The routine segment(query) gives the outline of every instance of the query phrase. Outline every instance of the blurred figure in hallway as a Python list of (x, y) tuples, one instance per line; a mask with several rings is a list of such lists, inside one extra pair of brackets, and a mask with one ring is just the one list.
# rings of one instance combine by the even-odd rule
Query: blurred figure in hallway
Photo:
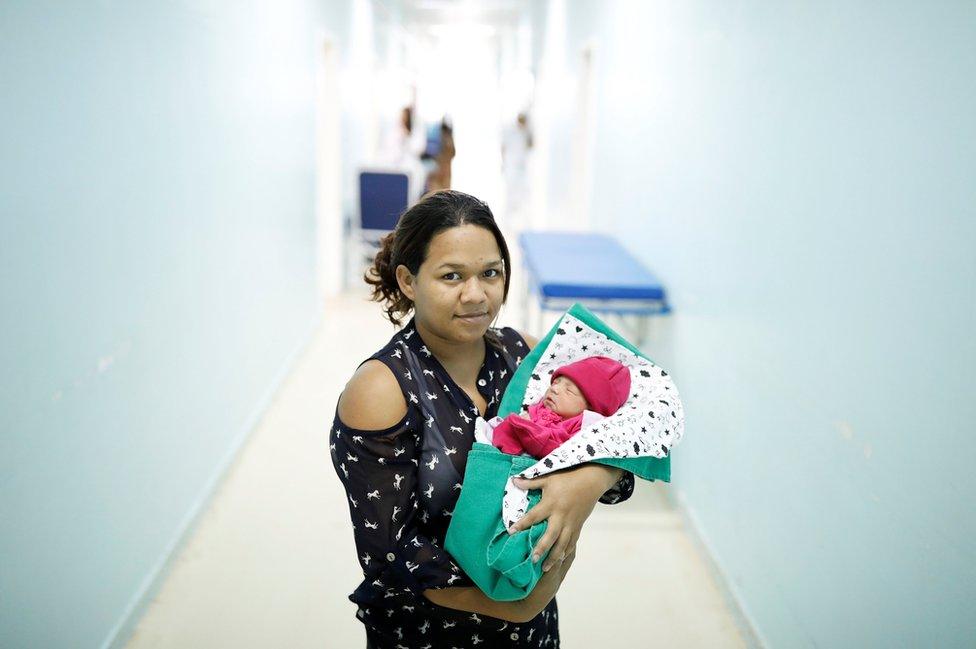
[(379, 163), (383, 166), (388, 166), (408, 174), (410, 186), (409, 192), (411, 204), (422, 195), (426, 178), (426, 170), (420, 159), (425, 145), (422, 129), (415, 128), (415, 109), (413, 105), (408, 105), (401, 108), (395, 124), (391, 122), (383, 138), (383, 143), (379, 157)]
[(504, 131), (502, 137), (502, 163), (505, 180), (507, 199), (507, 214), (513, 214), (522, 209), (528, 199), (528, 154), (533, 145), (532, 131), (528, 123), (527, 113), (523, 111), (519, 113), (515, 124), (507, 127)]
[(449, 119), (446, 115), (440, 123), (439, 132), (439, 140), (436, 153), (432, 155), (433, 168), (428, 175), (426, 193), (433, 192), (444, 189), (450, 189), (451, 183), (451, 165), (456, 152), (453, 137), (453, 129)]
[(399, 124), (399, 128), (396, 132), (397, 138), (395, 144), (396, 148), (397, 162), (404, 163), (417, 156), (413, 149), (412, 143), (414, 130), (413, 125), (413, 106), (406, 106), (401, 109)]

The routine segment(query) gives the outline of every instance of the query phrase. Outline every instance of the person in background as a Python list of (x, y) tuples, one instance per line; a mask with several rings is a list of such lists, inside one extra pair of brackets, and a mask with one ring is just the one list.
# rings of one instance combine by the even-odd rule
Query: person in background
[(533, 146), (533, 137), (526, 112), (520, 112), (514, 125), (507, 127), (502, 134), (502, 162), (507, 194), (507, 211), (510, 215), (523, 209), (528, 198), (528, 155)]
[(424, 146), (424, 134), (415, 125), (415, 111), (412, 105), (401, 108), (395, 123), (390, 123), (384, 134), (383, 141), (377, 161), (381, 169), (390, 169), (400, 171), (408, 175), (410, 186), (410, 203), (415, 202), (423, 194), (426, 177), (426, 170), (420, 159)]

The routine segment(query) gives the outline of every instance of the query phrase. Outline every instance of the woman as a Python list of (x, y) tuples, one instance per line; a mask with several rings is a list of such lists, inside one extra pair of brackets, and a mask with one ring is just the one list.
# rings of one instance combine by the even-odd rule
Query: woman
[(360, 365), (341, 394), (330, 436), (331, 458), (346, 490), (363, 581), (349, 599), (358, 605), (357, 617), (366, 627), (367, 647), (472, 647), (559, 647), (558, 616), (555, 595), (572, 562), (581, 527), (597, 502), (620, 502), (633, 492), (633, 475), (603, 464), (588, 464), (527, 482), (519, 486), (542, 489), (542, 500), (519, 523), (520, 528), (548, 518), (548, 530), (534, 550), (539, 557), (552, 550), (543, 567), (545, 574), (528, 598), (515, 602), (497, 602), (485, 597), (442, 547), (460, 490), (476, 417), (493, 418), (512, 374), (536, 340), (509, 328), (491, 328), (507, 296), (510, 283), (510, 253), (487, 204), (455, 190), (430, 194), (402, 215), (394, 232), (385, 237), (365, 280), (373, 287), (373, 300), (385, 302), (387, 318), (396, 325), (412, 310), (413, 318), (380, 350)]

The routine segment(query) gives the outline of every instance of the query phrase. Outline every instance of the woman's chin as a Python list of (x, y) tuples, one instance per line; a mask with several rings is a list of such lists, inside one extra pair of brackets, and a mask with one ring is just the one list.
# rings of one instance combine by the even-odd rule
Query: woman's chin
[(485, 333), (485, 330), (477, 330), (463, 329), (465, 330), (456, 331), (456, 338), (459, 342), (472, 343), (477, 341), (484, 337)]
[(466, 340), (476, 340), (484, 336), (490, 325), (491, 319), (489, 315), (486, 315), (474, 318), (470, 318), (454, 317), (454, 328), (458, 335)]

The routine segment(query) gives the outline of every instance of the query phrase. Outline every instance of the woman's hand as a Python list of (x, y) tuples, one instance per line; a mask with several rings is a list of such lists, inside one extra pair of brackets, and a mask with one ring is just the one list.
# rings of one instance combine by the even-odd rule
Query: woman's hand
[(552, 551), (543, 566), (543, 571), (548, 572), (552, 567), (574, 553), (581, 529), (601, 496), (618, 481), (623, 473), (621, 469), (595, 463), (589, 463), (530, 480), (516, 479), (515, 484), (523, 489), (542, 489), (542, 499), (522, 519), (512, 526), (510, 534), (528, 528), (535, 523), (548, 519), (548, 529), (534, 549), (532, 562), (536, 562), (552, 547)]
[(512, 616), (514, 622), (527, 623), (540, 614), (549, 604), (556, 595), (576, 556), (575, 550), (567, 555), (564, 561), (557, 564), (555, 568), (543, 574), (533, 589), (525, 599), (510, 603), (516, 611)]

